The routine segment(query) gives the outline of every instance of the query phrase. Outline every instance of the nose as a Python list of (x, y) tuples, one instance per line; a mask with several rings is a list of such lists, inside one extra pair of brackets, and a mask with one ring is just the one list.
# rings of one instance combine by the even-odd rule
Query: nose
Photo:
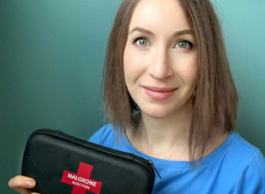
[(165, 48), (161, 48), (154, 52), (154, 54), (153, 59), (150, 66), (149, 71), (150, 76), (151, 76), (156, 79), (161, 80), (167, 79), (168, 78), (173, 75), (173, 71), (172, 66), (170, 61), (170, 57), (166, 49)]

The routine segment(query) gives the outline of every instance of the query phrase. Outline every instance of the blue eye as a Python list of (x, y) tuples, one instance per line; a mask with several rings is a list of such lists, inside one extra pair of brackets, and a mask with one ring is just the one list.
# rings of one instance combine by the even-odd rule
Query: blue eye
[(142, 47), (144, 47), (148, 45), (150, 43), (144, 38), (139, 38), (134, 41), (134, 42), (138, 45)]
[(190, 47), (191, 49), (193, 45), (189, 42), (187, 41), (181, 41), (177, 43), (175, 47), (177, 48), (186, 49)]
[(179, 48), (187, 48), (189, 46), (188, 43), (184, 42), (181, 42), (177, 44)]

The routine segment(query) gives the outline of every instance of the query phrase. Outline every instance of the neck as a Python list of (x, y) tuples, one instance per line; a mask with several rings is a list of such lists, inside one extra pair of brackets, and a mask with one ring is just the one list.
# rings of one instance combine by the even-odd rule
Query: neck
[[(185, 160), (189, 159), (188, 158), (188, 149), (189, 131), (192, 115), (193, 106), (192, 101), (187, 103), (184, 107), (173, 114), (167, 116), (163, 118), (153, 118), (143, 113), (139, 114), (139, 124), (137, 129), (133, 130), (133, 134), (129, 138), (134, 147), (140, 151), (148, 155), (160, 158), (171, 159), (172, 153), (175, 159), (183, 159), (185, 154)], [(180, 153), (181, 158), (175, 158), (176, 157), (180, 157), (175, 153)]]

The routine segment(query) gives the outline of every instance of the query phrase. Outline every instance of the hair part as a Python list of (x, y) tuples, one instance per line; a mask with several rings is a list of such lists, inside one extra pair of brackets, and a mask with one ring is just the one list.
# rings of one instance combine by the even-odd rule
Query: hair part
[[(186, 15), (191, 29), (193, 30), (197, 45), (199, 55), (196, 94), (194, 101), (193, 113), (190, 127), (189, 148), (189, 159), (192, 166), (199, 165), (203, 156), (204, 156), (206, 147), (216, 138), (234, 129), (237, 115), (238, 97), (230, 69), (221, 27), (217, 16), (212, 5), (209, 0), (200, 1), (194, 0), (178, 0), (180, 3)], [(124, 134), (125, 127), (129, 125), (136, 125), (137, 123), (133, 116), (134, 111), (139, 109), (132, 99), (127, 89), (124, 76), (123, 58), (125, 46), (127, 41), (130, 22), (134, 11), (140, 0), (123, 0), (118, 11), (109, 39), (106, 55), (103, 76), (103, 107), (109, 120), (120, 135)]]

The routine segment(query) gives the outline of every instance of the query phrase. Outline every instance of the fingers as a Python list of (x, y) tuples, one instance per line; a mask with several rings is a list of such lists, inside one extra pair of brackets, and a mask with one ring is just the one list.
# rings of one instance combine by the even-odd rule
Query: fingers
[(19, 175), (15, 177), (11, 179), (10, 178), (9, 184), (8, 182), (9, 187), (14, 188), (21, 188), (19, 187), (28, 188), (33, 188), (35, 185), (35, 180), (31, 178), (20, 175)]
[(10, 180), (8, 183), (9, 187), (22, 194), (36, 194), (38, 193), (33, 193), (26, 189), (34, 188), (36, 183), (34, 179), (27, 177), (19, 175), (15, 177), (11, 179)]

